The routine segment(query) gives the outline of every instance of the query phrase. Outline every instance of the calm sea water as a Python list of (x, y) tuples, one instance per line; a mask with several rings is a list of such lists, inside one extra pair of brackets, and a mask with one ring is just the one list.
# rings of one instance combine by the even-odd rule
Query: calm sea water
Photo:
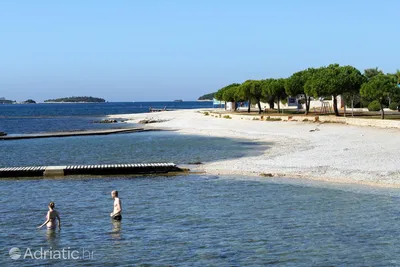
[[(398, 243), (400, 228), (398, 222), (400, 215), (399, 194), (369, 191), (362, 192), (274, 182), (268, 179), (256, 181), (232, 177), (196, 176), (183, 177), (133, 178), (126, 177), (97, 179), (83, 178), (56, 180), (0, 180), (2, 192), (7, 192), (0, 200), (0, 247), (2, 251), (0, 258), (0, 266), (267, 266), (400, 266), (400, 247)], [(62, 230), (53, 232), (34, 228), (45, 220), (47, 204), (50, 200), (55, 202), (62, 219)], [(113, 223), (108, 216), (112, 209), (112, 201), (109, 194), (112, 189), (119, 189), (123, 207), (123, 221)], [(85, 259), (41, 259), (40, 249), (56, 251), (77, 251), (74, 255)], [(9, 255), (9, 250), (18, 246), (23, 257), (13, 261)], [(28, 248), (32, 253), (36, 252), (36, 260), (29, 257), (23, 258)]]
[(208, 108), (212, 107), (212, 102), (207, 102), (190, 101), (186, 102), (151, 102), (93, 103), (61, 104), (59, 103), (21, 105), (0, 105), (0, 130), (9, 134), (23, 134), (43, 132), (63, 131), (110, 128), (117, 128), (126, 127), (126, 124), (96, 124), (91, 122), (103, 119), (106, 115), (115, 114), (124, 114), (148, 112), (150, 107), (156, 108), (179, 109)]
[(149, 132), (95, 136), (83, 136), (59, 138), (31, 139), (20, 140), (0, 141), (0, 167), (44, 165), (67, 165), (129, 163), (162, 162), (173, 162), (177, 164), (185, 164), (193, 162), (207, 162), (232, 158), (238, 158), (247, 155), (258, 155), (268, 148), (270, 144), (258, 142), (254, 142), (238, 139), (219, 138), (204, 136), (185, 135), (162, 131), (164, 132)]

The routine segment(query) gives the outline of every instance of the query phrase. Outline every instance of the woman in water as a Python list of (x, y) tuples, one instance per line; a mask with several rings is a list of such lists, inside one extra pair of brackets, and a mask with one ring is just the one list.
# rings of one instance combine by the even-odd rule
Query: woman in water
[(49, 210), (46, 217), (46, 220), (43, 224), (38, 227), (39, 228), (44, 227), (42, 226), (47, 225), (47, 229), (55, 229), (56, 227), (56, 220), (57, 218), (59, 230), (61, 227), (61, 223), (60, 218), (58, 213), (55, 209), (54, 210), (55, 206), (54, 202), (50, 202), (48, 206)]

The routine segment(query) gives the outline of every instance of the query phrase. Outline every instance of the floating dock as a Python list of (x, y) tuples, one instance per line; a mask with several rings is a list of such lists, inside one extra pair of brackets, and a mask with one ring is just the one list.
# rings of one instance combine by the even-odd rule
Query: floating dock
[(10, 135), (0, 136), (0, 140), (11, 140), (28, 139), (43, 138), (62, 137), (77, 136), (100, 135), (118, 134), (125, 133), (141, 132), (148, 131), (154, 131), (153, 129), (135, 128), (126, 128), (122, 129), (117, 129), (95, 130), (78, 131), (66, 132), (43, 133), (34, 134), (18, 135)]
[(112, 164), (90, 165), (79, 165), (57, 166), (39, 166), (17, 167), (0, 168), (0, 178), (13, 177), (37, 177), (41, 176), (50, 177), (60, 177), (72, 175), (115, 175), (156, 174), (164, 174), (172, 172), (183, 172), (184, 170), (178, 167), (173, 163), (145, 163), (143, 164)]

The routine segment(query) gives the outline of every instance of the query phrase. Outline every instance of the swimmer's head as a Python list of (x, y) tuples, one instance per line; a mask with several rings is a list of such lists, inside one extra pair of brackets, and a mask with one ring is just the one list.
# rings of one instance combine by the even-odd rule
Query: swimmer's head
[(50, 207), (48, 208), (54, 209), (55, 205), (55, 203), (54, 202), (50, 202), (48, 206)]
[(112, 198), (118, 197), (118, 191), (117, 190), (113, 190), (111, 193)]

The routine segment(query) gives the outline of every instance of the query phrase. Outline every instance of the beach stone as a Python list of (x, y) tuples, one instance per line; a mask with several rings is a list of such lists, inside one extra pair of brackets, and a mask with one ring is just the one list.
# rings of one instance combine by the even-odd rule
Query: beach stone
[(198, 161), (194, 162), (190, 162), (187, 164), (194, 165), (199, 165), (204, 164), (202, 162)]
[(273, 177), (273, 174), (269, 173), (261, 173), (260, 176), (267, 177)]
[(145, 119), (141, 120), (137, 123), (142, 124), (157, 123), (165, 122), (168, 120), (153, 119)]
[(95, 121), (92, 123), (117, 123), (118, 121), (114, 119), (103, 119), (105, 120)]

